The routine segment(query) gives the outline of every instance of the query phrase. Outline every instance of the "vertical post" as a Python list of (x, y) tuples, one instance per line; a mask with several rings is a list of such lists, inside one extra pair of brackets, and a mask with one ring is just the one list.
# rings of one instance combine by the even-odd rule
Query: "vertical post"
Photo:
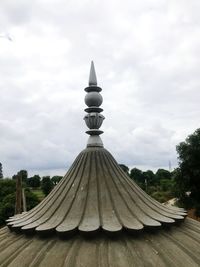
[(22, 181), (21, 176), (19, 173), (16, 178), (16, 199), (15, 210), (15, 214), (20, 214), (22, 211)]
[(4, 178), (3, 177), (2, 164), (0, 161), (0, 179)]
[(146, 177), (145, 181), (145, 185), (146, 191), (147, 193), (148, 186), (148, 182)]
[(23, 208), (23, 212), (26, 212), (27, 210), (26, 201), (25, 190), (23, 187), (22, 192), (22, 198)]

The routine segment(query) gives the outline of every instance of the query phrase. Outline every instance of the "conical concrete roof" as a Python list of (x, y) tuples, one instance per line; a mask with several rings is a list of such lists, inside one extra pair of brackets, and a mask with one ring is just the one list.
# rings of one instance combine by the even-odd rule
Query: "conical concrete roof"
[(77, 157), (71, 167), (61, 181), (45, 199), (33, 209), (24, 214), (12, 217), (8, 220), (7, 227), (0, 230), (0, 266), (21, 267), (29, 266), (60, 267), (96, 266), (111, 267), (150, 266), (200, 266), (200, 223), (190, 219), (185, 219), (186, 213), (183, 209), (165, 206), (154, 200), (138, 187), (136, 183), (125, 174), (114, 158), (104, 147), (99, 135), (103, 133), (100, 129), (104, 117), (100, 114), (103, 110), (99, 107), (103, 99), (98, 95), (102, 88), (97, 87), (93, 63), (90, 76), (92, 80), (86, 90), (88, 94), (86, 98), (87, 109), (85, 110), (88, 114), (84, 118), (89, 129), (87, 132), (89, 136), (87, 147)]
[(64, 239), (60, 239), (57, 235), (52, 235), (42, 238), (37, 235), (31, 236), (10, 232), (7, 227), (0, 229), (0, 267), (79, 267), (169, 267), (196, 267), (200, 266), (200, 223), (188, 218), (180, 225), (171, 225), (171, 227), (157, 229), (157, 231), (146, 231), (133, 235), (127, 232), (122, 232), (113, 237), (102, 233), (95, 234), (91, 239), (79, 234)]
[(101, 230), (111, 232), (118, 232), (124, 229), (133, 230), (140, 230), (146, 227), (157, 227), (163, 224), (172, 224), (176, 221), (183, 220), (186, 214), (182, 209), (168, 207), (161, 204), (154, 200), (138, 187), (124, 172), (110, 153), (105, 149), (101, 147), (88, 147), (80, 153), (65, 176), (57, 187), (47, 196), (45, 200), (32, 210), (16, 218), (12, 218), (8, 224), (13, 230), (30, 231), (42, 232), (55, 231), (61, 234), (66, 234), (69, 232), (77, 230), (81, 232), (87, 233)]

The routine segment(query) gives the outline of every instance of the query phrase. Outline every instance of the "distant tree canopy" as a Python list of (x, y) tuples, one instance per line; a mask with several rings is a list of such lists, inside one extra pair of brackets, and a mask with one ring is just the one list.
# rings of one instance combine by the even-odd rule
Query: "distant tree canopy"
[(22, 180), (22, 182), (26, 183), (27, 182), (28, 174), (27, 170), (20, 170), (18, 173), (12, 176), (12, 179), (16, 180), (17, 176), (21, 176)]
[(184, 142), (182, 142), (176, 147), (178, 155), (179, 163), (179, 167), (176, 171), (174, 175), (175, 182), (176, 186), (176, 194), (185, 205), (196, 208), (198, 214), (200, 217), (200, 129), (197, 129), (194, 133), (188, 136)]
[(38, 198), (35, 194), (31, 192), (29, 188), (26, 188), (25, 190), (26, 202), (27, 206), (27, 210), (29, 210), (36, 206), (39, 202), (40, 202)]
[(64, 176), (54, 176), (51, 178), (51, 182), (52, 181), (54, 185), (57, 185), (59, 182), (63, 177)]
[(0, 179), (4, 178), (3, 177), (3, 173), (2, 164), (0, 161)]
[(149, 183), (149, 185), (152, 181), (154, 176), (155, 176), (153, 172), (152, 171), (148, 171), (144, 172), (141, 170), (137, 168), (133, 168), (133, 170), (132, 168), (130, 172), (130, 176), (143, 190), (144, 188), (146, 183)]
[(27, 186), (34, 188), (36, 188), (40, 187), (41, 181), (41, 179), (39, 175), (34, 175), (34, 176), (27, 179)]
[(51, 179), (50, 180), (50, 176), (44, 176), (42, 179), (41, 188), (43, 192), (45, 195), (46, 196), (49, 194), (53, 187), (53, 183)]
[(165, 202), (170, 199), (174, 197), (173, 192), (174, 181), (171, 179), (172, 173), (164, 169), (158, 169), (158, 170), (154, 175), (154, 172), (150, 170), (144, 171), (141, 170), (137, 168), (133, 168), (130, 172), (130, 177), (144, 190), (154, 198), (157, 200), (161, 202)]
[(0, 204), (3, 200), (3, 198), (11, 193), (15, 192), (16, 185), (15, 181), (14, 181), (10, 179), (3, 179), (1, 180), (0, 181)]
[(158, 169), (155, 174), (153, 178), (153, 184), (155, 185), (159, 185), (161, 180), (167, 179), (171, 179), (172, 175), (171, 172), (167, 171), (169, 170), (163, 169)]
[(144, 172), (143, 171), (143, 176), (144, 176), (143, 180), (145, 181), (145, 179), (148, 183), (149, 184), (153, 184), (155, 180), (155, 174), (152, 172), (154, 171), (148, 170)]
[(129, 169), (126, 165), (122, 164), (119, 164), (119, 165), (123, 170), (126, 174), (129, 174)]
[(135, 168), (131, 169), (130, 173), (130, 177), (136, 181), (139, 182), (144, 182), (143, 172), (139, 169), (138, 168)]
[(163, 169), (158, 169), (155, 175), (156, 175), (157, 180), (166, 179), (171, 179), (171, 172), (167, 171), (169, 170)]
[[(15, 194), (16, 188), (16, 184), (15, 180), (9, 179), (1, 179), (0, 182), (0, 225), (1, 225), (5, 224), (5, 220), (14, 215), (15, 207), (15, 200), (16, 198)], [(26, 187), (25, 192), (27, 206), (27, 210), (28, 210), (32, 208), (39, 203), (39, 201), (36, 195), (35, 195), (27, 188)]]

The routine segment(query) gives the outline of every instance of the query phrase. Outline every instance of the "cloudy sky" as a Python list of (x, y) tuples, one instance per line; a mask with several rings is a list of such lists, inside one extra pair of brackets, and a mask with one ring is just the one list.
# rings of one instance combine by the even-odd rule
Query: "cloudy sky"
[(102, 88), (104, 114), (106, 118), (102, 127), (104, 131), (102, 138), (105, 146), (119, 162), (145, 170), (149, 168), (155, 170), (161, 167), (168, 168), (170, 160), (173, 168), (177, 165), (176, 145), (199, 127), (200, 113), (200, 0), (132, 0), (128, 1), (112, 0), (37, 0), (33, 1), (21, 0), (0, 0), (0, 7), (0, 161), (3, 165), (4, 176), (10, 176), (22, 169), (27, 169), (30, 175), (37, 173), (44, 175), (64, 174), (80, 151), (84, 149), (88, 138), (85, 133), (86, 127), (83, 120), (84, 112), (84, 89), (87, 85), (91, 60), (94, 60), (99, 84)]

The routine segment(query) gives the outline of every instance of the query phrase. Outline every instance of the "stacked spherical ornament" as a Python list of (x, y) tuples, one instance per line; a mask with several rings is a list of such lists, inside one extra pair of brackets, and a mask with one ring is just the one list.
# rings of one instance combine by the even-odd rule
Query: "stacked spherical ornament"
[(88, 113), (84, 118), (86, 124), (89, 129), (89, 130), (85, 132), (90, 135), (87, 146), (103, 146), (103, 144), (99, 135), (103, 133), (103, 131), (99, 130), (105, 118), (102, 114), (99, 114), (104, 110), (100, 107), (103, 101), (103, 99), (100, 93), (98, 93), (102, 90), (101, 88), (97, 86), (97, 80), (94, 65), (92, 61), (90, 72), (89, 83), (89, 87), (85, 88), (85, 90), (87, 93), (85, 97), (85, 104), (89, 107), (84, 110)]

